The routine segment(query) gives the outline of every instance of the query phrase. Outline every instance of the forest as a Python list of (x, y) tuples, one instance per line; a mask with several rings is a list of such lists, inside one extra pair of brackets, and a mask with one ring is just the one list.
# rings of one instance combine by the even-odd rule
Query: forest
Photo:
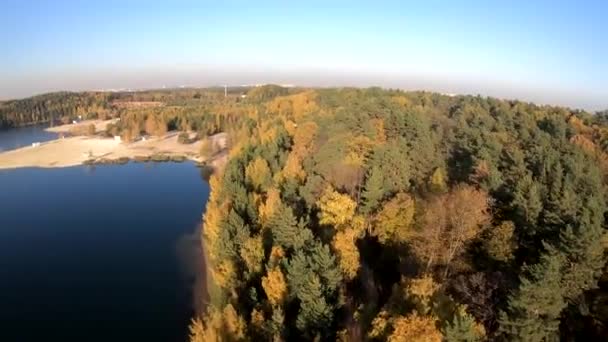
[[(170, 130), (195, 131), (201, 136), (227, 132), (230, 144), (229, 162), (210, 177), (211, 194), (206, 206), (202, 233), (208, 268), (207, 297), (190, 326), (190, 342), (215, 341), (544, 341), (604, 340), (608, 334), (608, 282), (606, 229), (608, 165), (608, 112), (591, 114), (580, 110), (477, 96), (455, 96), (374, 88), (305, 89), (264, 86), (232, 90), (226, 97), (222, 89), (193, 89), (120, 93), (59, 93), (0, 103), (0, 127), (9, 127), (81, 116), (98, 118), (121, 117), (119, 125), (108, 128), (128, 139), (142, 132), (161, 133)], [(134, 102), (156, 102), (155, 106), (124, 106)]]
[(230, 160), (224, 170), (211, 177), (211, 194), (204, 219), (204, 240), (210, 266), (208, 309), (192, 322), (191, 341), (287, 340), (394, 341), (502, 341), (600, 340), (607, 336), (605, 193), (607, 165), (605, 116), (549, 106), (471, 96), (450, 97), (426, 92), (405, 92), (372, 88), (298, 90), (285, 95), (265, 94), (240, 105), (254, 108), (234, 134)]

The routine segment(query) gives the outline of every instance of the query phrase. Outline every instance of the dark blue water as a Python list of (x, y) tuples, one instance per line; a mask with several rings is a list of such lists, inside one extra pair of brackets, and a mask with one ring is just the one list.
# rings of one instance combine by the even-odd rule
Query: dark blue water
[(50, 169), (19, 169), (0, 172), (0, 341), (185, 341), (187, 334), (187, 326), (192, 313), (191, 276), (185, 270), (179, 255), (188, 255), (180, 241), (193, 232), (201, 217), (208, 194), (208, 186), (201, 178), (199, 169), (190, 163), (132, 164)]
[(57, 133), (47, 132), (44, 129), (49, 125), (34, 125), (23, 127), (6, 130), (0, 130), (0, 152), (14, 149), (25, 146), (29, 146), (35, 142), (43, 142), (56, 139), (58, 135)]

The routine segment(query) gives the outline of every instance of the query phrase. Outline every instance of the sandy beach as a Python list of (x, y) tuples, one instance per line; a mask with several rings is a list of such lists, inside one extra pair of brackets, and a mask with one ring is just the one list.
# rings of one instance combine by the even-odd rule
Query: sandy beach
[[(78, 136), (59, 139), (43, 143), (36, 147), (29, 146), (14, 150), (0, 153), (0, 169), (9, 169), (25, 167), (39, 167), (43, 168), (64, 167), (79, 165), (92, 160), (115, 160), (123, 158), (133, 159), (138, 158), (148, 158), (157, 155), (172, 157), (182, 157), (199, 162), (203, 161), (199, 154), (201, 141), (190, 144), (180, 144), (177, 140), (178, 132), (172, 132), (161, 138), (153, 137), (131, 143), (124, 143), (110, 138)], [(220, 134), (208, 138), (218, 141), (221, 145), (225, 143), (225, 134)], [(222, 159), (223, 153), (217, 156)]]
[(111, 120), (87, 120), (83, 121), (73, 124), (60, 125), (47, 128), (45, 130), (49, 132), (60, 133), (68, 133), (76, 129), (87, 126), (91, 124), (95, 124), (96, 131), (105, 131), (108, 123), (115, 123), (119, 120), (115, 119)]

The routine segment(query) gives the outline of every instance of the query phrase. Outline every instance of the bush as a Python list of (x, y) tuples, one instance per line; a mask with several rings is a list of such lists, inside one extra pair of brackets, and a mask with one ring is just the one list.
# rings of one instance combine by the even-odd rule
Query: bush
[(189, 134), (186, 132), (182, 132), (178, 135), (177, 141), (181, 144), (188, 144), (192, 143), (192, 141), (189, 137)]
[(158, 162), (163, 162), (170, 161), (170, 156), (169, 156), (165, 154), (156, 153), (158, 154), (153, 154), (150, 158), (151, 161)]
[(133, 159), (137, 162), (145, 162), (150, 161), (151, 157), (149, 156), (135, 156)]
[(112, 123), (108, 123), (106, 126), (106, 131), (105, 129), (106, 136), (110, 137), (117, 136), (119, 135), (120, 131), (118, 126)]
[(96, 126), (93, 124), (77, 124), (70, 128), (69, 133), (73, 136), (80, 136), (85, 135), (92, 136), (96, 134), (97, 133)]
[(92, 136), (96, 134), (96, 128), (94, 124), (89, 124), (87, 127), (87, 135)]

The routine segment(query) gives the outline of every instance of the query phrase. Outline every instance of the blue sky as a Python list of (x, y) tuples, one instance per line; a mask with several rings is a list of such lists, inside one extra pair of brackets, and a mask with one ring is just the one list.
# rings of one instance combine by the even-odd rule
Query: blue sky
[(141, 87), (278, 82), (308, 85), (374, 85), (488, 95), (568, 105), (590, 109), (608, 108), (608, 26), (605, 21), (608, 5), (607, 1), (449, 1), (299, 1), (76, 1), (26, 1), (4, 0), (0, 4), (0, 84), (0, 98), (18, 97), (51, 90)]

